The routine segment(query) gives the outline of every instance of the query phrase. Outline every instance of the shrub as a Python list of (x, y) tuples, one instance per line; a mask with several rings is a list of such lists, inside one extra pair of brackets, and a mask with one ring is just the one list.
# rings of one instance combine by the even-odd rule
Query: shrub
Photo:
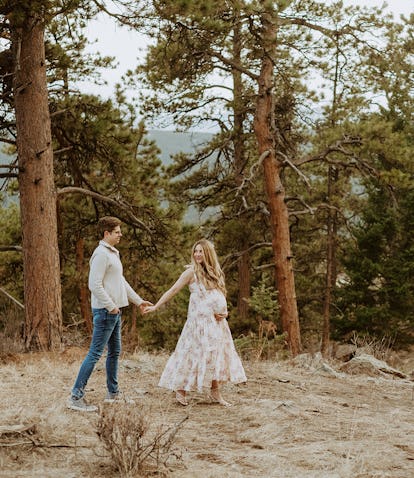
[(141, 408), (125, 403), (121, 407), (108, 405), (101, 408), (97, 425), (97, 435), (103, 443), (105, 449), (109, 454), (115, 467), (124, 478), (129, 478), (152, 468), (159, 473), (162, 466), (166, 467), (168, 459), (172, 457), (180, 458), (179, 454), (173, 450), (173, 444), (177, 433), (188, 416), (172, 426), (158, 425), (150, 422), (150, 410)]

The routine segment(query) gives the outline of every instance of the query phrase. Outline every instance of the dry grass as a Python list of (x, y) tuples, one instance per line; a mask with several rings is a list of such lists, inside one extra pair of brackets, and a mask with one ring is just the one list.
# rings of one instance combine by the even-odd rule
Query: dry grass
[[(172, 394), (155, 386), (168, 356), (137, 353), (124, 357), (120, 373), (122, 389), (136, 402), (136, 409), (126, 404), (119, 405), (119, 414), (144, 417), (147, 425), (156, 432), (172, 429), (188, 415), (188, 419), (173, 437), (165, 466), (153, 461), (151, 467), (138, 469), (131, 476), (167, 476), (173, 478), (238, 478), (242, 477), (285, 478), (408, 478), (414, 476), (414, 383), (406, 380), (342, 375), (336, 379), (315, 370), (296, 367), (290, 362), (256, 361), (244, 362), (249, 383), (241, 386), (227, 385), (223, 395), (235, 405), (229, 409), (209, 403), (203, 394), (192, 393), (190, 407), (183, 408), (175, 403)], [(1, 425), (10, 427), (17, 424), (36, 425), (30, 435), (0, 435), (0, 475), (5, 478), (41, 477), (46, 478), (115, 478), (121, 476), (111, 455), (97, 433), (102, 416), (96, 413), (84, 414), (66, 409), (65, 403), (85, 350), (74, 349), (62, 354), (20, 354), (0, 366), (1, 389), (0, 393)], [(99, 405), (105, 396), (105, 373), (101, 365), (93, 374), (89, 383), (88, 400)]]
[(367, 334), (359, 335), (354, 332), (353, 336), (351, 339), (351, 343), (356, 346), (358, 351), (369, 354), (380, 360), (388, 361), (392, 353), (392, 347), (394, 343), (393, 339), (389, 337), (383, 337), (382, 339), (378, 339)]

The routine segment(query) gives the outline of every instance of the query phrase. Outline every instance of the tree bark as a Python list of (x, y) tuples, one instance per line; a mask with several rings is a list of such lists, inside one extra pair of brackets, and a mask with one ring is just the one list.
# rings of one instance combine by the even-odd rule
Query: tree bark
[[(335, 241), (335, 212), (330, 208), (328, 208), (327, 217), (327, 230), (326, 265), (325, 287), (323, 309), (323, 321), (322, 338), (321, 351), (324, 357), (329, 356), (330, 332), (330, 312), (332, 297), (332, 292), (334, 273)], [(330, 206), (332, 200), (333, 176), (333, 167), (330, 165), (328, 169), (328, 188), (327, 201)]]
[(248, 300), (250, 297), (251, 280), (250, 265), (250, 253), (246, 252), (241, 255), (239, 259), (238, 266), (238, 300), (237, 305), (238, 317), (243, 321), (247, 320), (248, 315), (249, 305)]
[(87, 330), (90, 335), (92, 333), (93, 325), (92, 327), (91, 309), (89, 299), (89, 295), (90, 295), (88, 287), (86, 286), (87, 282), (87, 274), (85, 270), (84, 255), (84, 238), (78, 237), (76, 241), (76, 273), (78, 285), (78, 294), (79, 302), (80, 306), (81, 316), (85, 324)]
[[(233, 88), (233, 103), (234, 125), (233, 135), (234, 155), (234, 173), (235, 183), (237, 187), (241, 185), (244, 177), (244, 170), (246, 162), (245, 155), (245, 149), (243, 125), (245, 119), (246, 113), (243, 97), (243, 89), (242, 74), (240, 70), (236, 68), (232, 68)], [(238, 316), (243, 323), (247, 318), (249, 306), (248, 299), (250, 298), (251, 282), (249, 241), (247, 236), (239, 246), (246, 251), (240, 256), (238, 264), (238, 291), (237, 308)], [(240, 22), (236, 21), (233, 32), (233, 60), (240, 64), (241, 62), (242, 41), (240, 29)]]
[(60, 273), (57, 234), (56, 197), (53, 172), (53, 157), (46, 74), (44, 43), (44, 27), (42, 19), (27, 12), (24, 19), (18, 18), (19, 24), (12, 24), (12, 39), (15, 58), (15, 70), (13, 86), (16, 119), (19, 174), (19, 184), (24, 272), (25, 318), (24, 337), (26, 349), (50, 350), (58, 348), (61, 344), (62, 324)]
[(274, 120), (274, 104), (273, 83), (274, 67), (272, 58), (276, 41), (276, 27), (269, 15), (265, 13), (262, 19), (262, 35), (265, 45), (265, 50), (262, 61), (261, 69), (258, 81), (258, 96), (254, 121), (254, 129), (258, 145), (259, 154), (263, 161), (265, 185), (268, 199), (276, 276), (276, 287), (278, 291), (278, 299), (280, 307), (280, 314), (283, 331), (287, 333), (287, 339), (292, 355), (295, 356), (301, 352), (301, 341), (291, 251), (288, 212), (285, 200), (285, 191), (281, 179), (282, 164), (276, 157), (277, 132)]
[[(329, 356), (330, 350), (330, 318), (332, 299), (332, 292), (336, 284), (337, 271), (336, 260), (337, 230), (337, 211), (328, 207), (327, 218), (327, 233), (326, 256), (326, 267), (325, 288), (323, 308), (323, 322), (321, 352), (324, 357)], [(336, 124), (337, 96), (337, 91), (339, 79), (339, 63), (340, 49), (337, 42), (334, 82), (333, 85), (333, 96), (332, 103), (331, 124), (333, 128)], [(338, 182), (339, 174), (338, 169), (329, 164), (328, 170), (327, 201), (331, 207), (335, 193), (336, 195), (336, 183)]]

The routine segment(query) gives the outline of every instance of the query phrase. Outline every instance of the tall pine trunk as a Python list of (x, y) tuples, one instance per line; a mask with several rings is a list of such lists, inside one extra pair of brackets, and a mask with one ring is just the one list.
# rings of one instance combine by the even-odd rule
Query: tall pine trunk
[[(332, 300), (332, 292), (336, 279), (336, 269), (335, 265), (336, 249), (336, 212), (332, 208), (328, 208), (327, 217), (327, 233), (326, 256), (326, 267), (325, 286), (323, 308), (323, 325), (321, 351), (324, 356), (329, 356), (330, 348), (330, 312)], [(329, 206), (331, 205), (333, 191), (332, 193), (333, 186), (337, 172), (334, 167), (330, 165), (328, 169), (328, 186), (327, 201)]]
[[(326, 268), (325, 287), (323, 309), (323, 322), (321, 351), (324, 357), (329, 356), (330, 352), (330, 328), (331, 316), (332, 294), (336, 284), (337, 274), (337, 261), (336, 257), (337, 235), (337, 221), (338, 223), (337, 211), (333, 208), (334, 198), (336, 194), (336, 185), (339, 179), (339, 170), (330, 164), (328, 167), (327, 179), (328, 183), (327, 190), (327, 202), (329, 207), (327, 214), (327, 232), (326, 255)], [(338, 97), (337, 92), (340, 70), (339, 65), (340, 49), (337, 42), (336, 54), (332, 104), (331, 124), (334, 128), (336, 124), (336, 114)]]
[(287, 339), (293, 357), (301, 352), (301, 341), (291, 251), (288, 211), (285, 201), (285, 190), (281, 180), (282, 163), (276, 157), (275, 149), (278, 143), (276, 127), (274, 123), (274, 103), (273, 82), (274, 66), (272, 60), (276, 42), (276, 27), (268, 15), (264, 14), (262, 20), (262, 37), (264, 41), (265, 47), (258, 83), (258, 96), (254, 121), (254, 128), (260, 156), (263, 160), (264, 176), (269, 207), (272, 238), (272, 245), (274, 256), (276, 276), (276, 287), (278, 291), (278, 299), (280, 307), (280, 314), (283, 331), (287, 333)]
[(87, 286), (87, 272), (85, 267), (84, 254), (84, 240), (81, 236), (76, 239), (76, 275), (78, 290), (78, 298), (80, 306), (81, 317), (84, 323), (89, 334), (91, 334), (93, 329), (93, 325), (92, 321), (91, 312), (90, 302), (89, 298), (90, 294), (89, 290)]
[(44, 42), (44, 23), (38, 15), (27, 13), (24, 18), (18, 18), (19, 23), (12, 24), (12, 39), (15, 58), (15, 71), (13, 88), (15, 105), (19, 175), (19, 184), (24, 270), (24, 286), (25, 318), (24, 337), (26, 349), (54, 350), (61, 345), (62, 320), (60, 272), (57, 235), (56, 198), (53, 171), (53, 157), (46, 74)]
[[(246, 115), (246, 109), (243, 97), (243, 89), (242, 74), (238, 68), (232, 68), (233, 88), (233, 103), (234, 125), (233, 135), (234, 155), (234, 174), (236, 187), (241, 186), (244, 176), (244, 170), (246, 162), (245, 154), (245, 146), (243, 125)], [(238, 267), (238, 291), (237, 308), (238, 316), (242, 322), (246, 321), (248, 314), (251, 285), (250, 255), (249, 248), (249, 238), (247, 234), (239, 247), (244, 251), (239, 258)], [(233, 61), (236, 63), (241, 63), (242, 40), (240, 29), (240, 23), (238, 20), (235, 24), (233, 34)]]
[(238, 266), (238, 294), (237, 307), (238, 317), (243, 321), (247, 320), (249, 307), (250, 291), (251, 286), (250, 257), (250, 253), (246, 252), (241, 255), (239, 259)]

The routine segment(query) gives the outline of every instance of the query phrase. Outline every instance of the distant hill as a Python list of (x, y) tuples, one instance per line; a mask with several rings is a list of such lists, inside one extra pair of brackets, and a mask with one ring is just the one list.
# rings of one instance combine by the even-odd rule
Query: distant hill
[(156, 143), (161, 151), (161, 159), (164, 165), (170, 165), (172, 162), (172, 156), (181, 152), (186, 153), (195, 152), (198, 148), (212, 139), (213, 135), (214, 134), (198, 132), (188, 132), (190, 133), (157, 130), (148, 130), (148, 138)]

